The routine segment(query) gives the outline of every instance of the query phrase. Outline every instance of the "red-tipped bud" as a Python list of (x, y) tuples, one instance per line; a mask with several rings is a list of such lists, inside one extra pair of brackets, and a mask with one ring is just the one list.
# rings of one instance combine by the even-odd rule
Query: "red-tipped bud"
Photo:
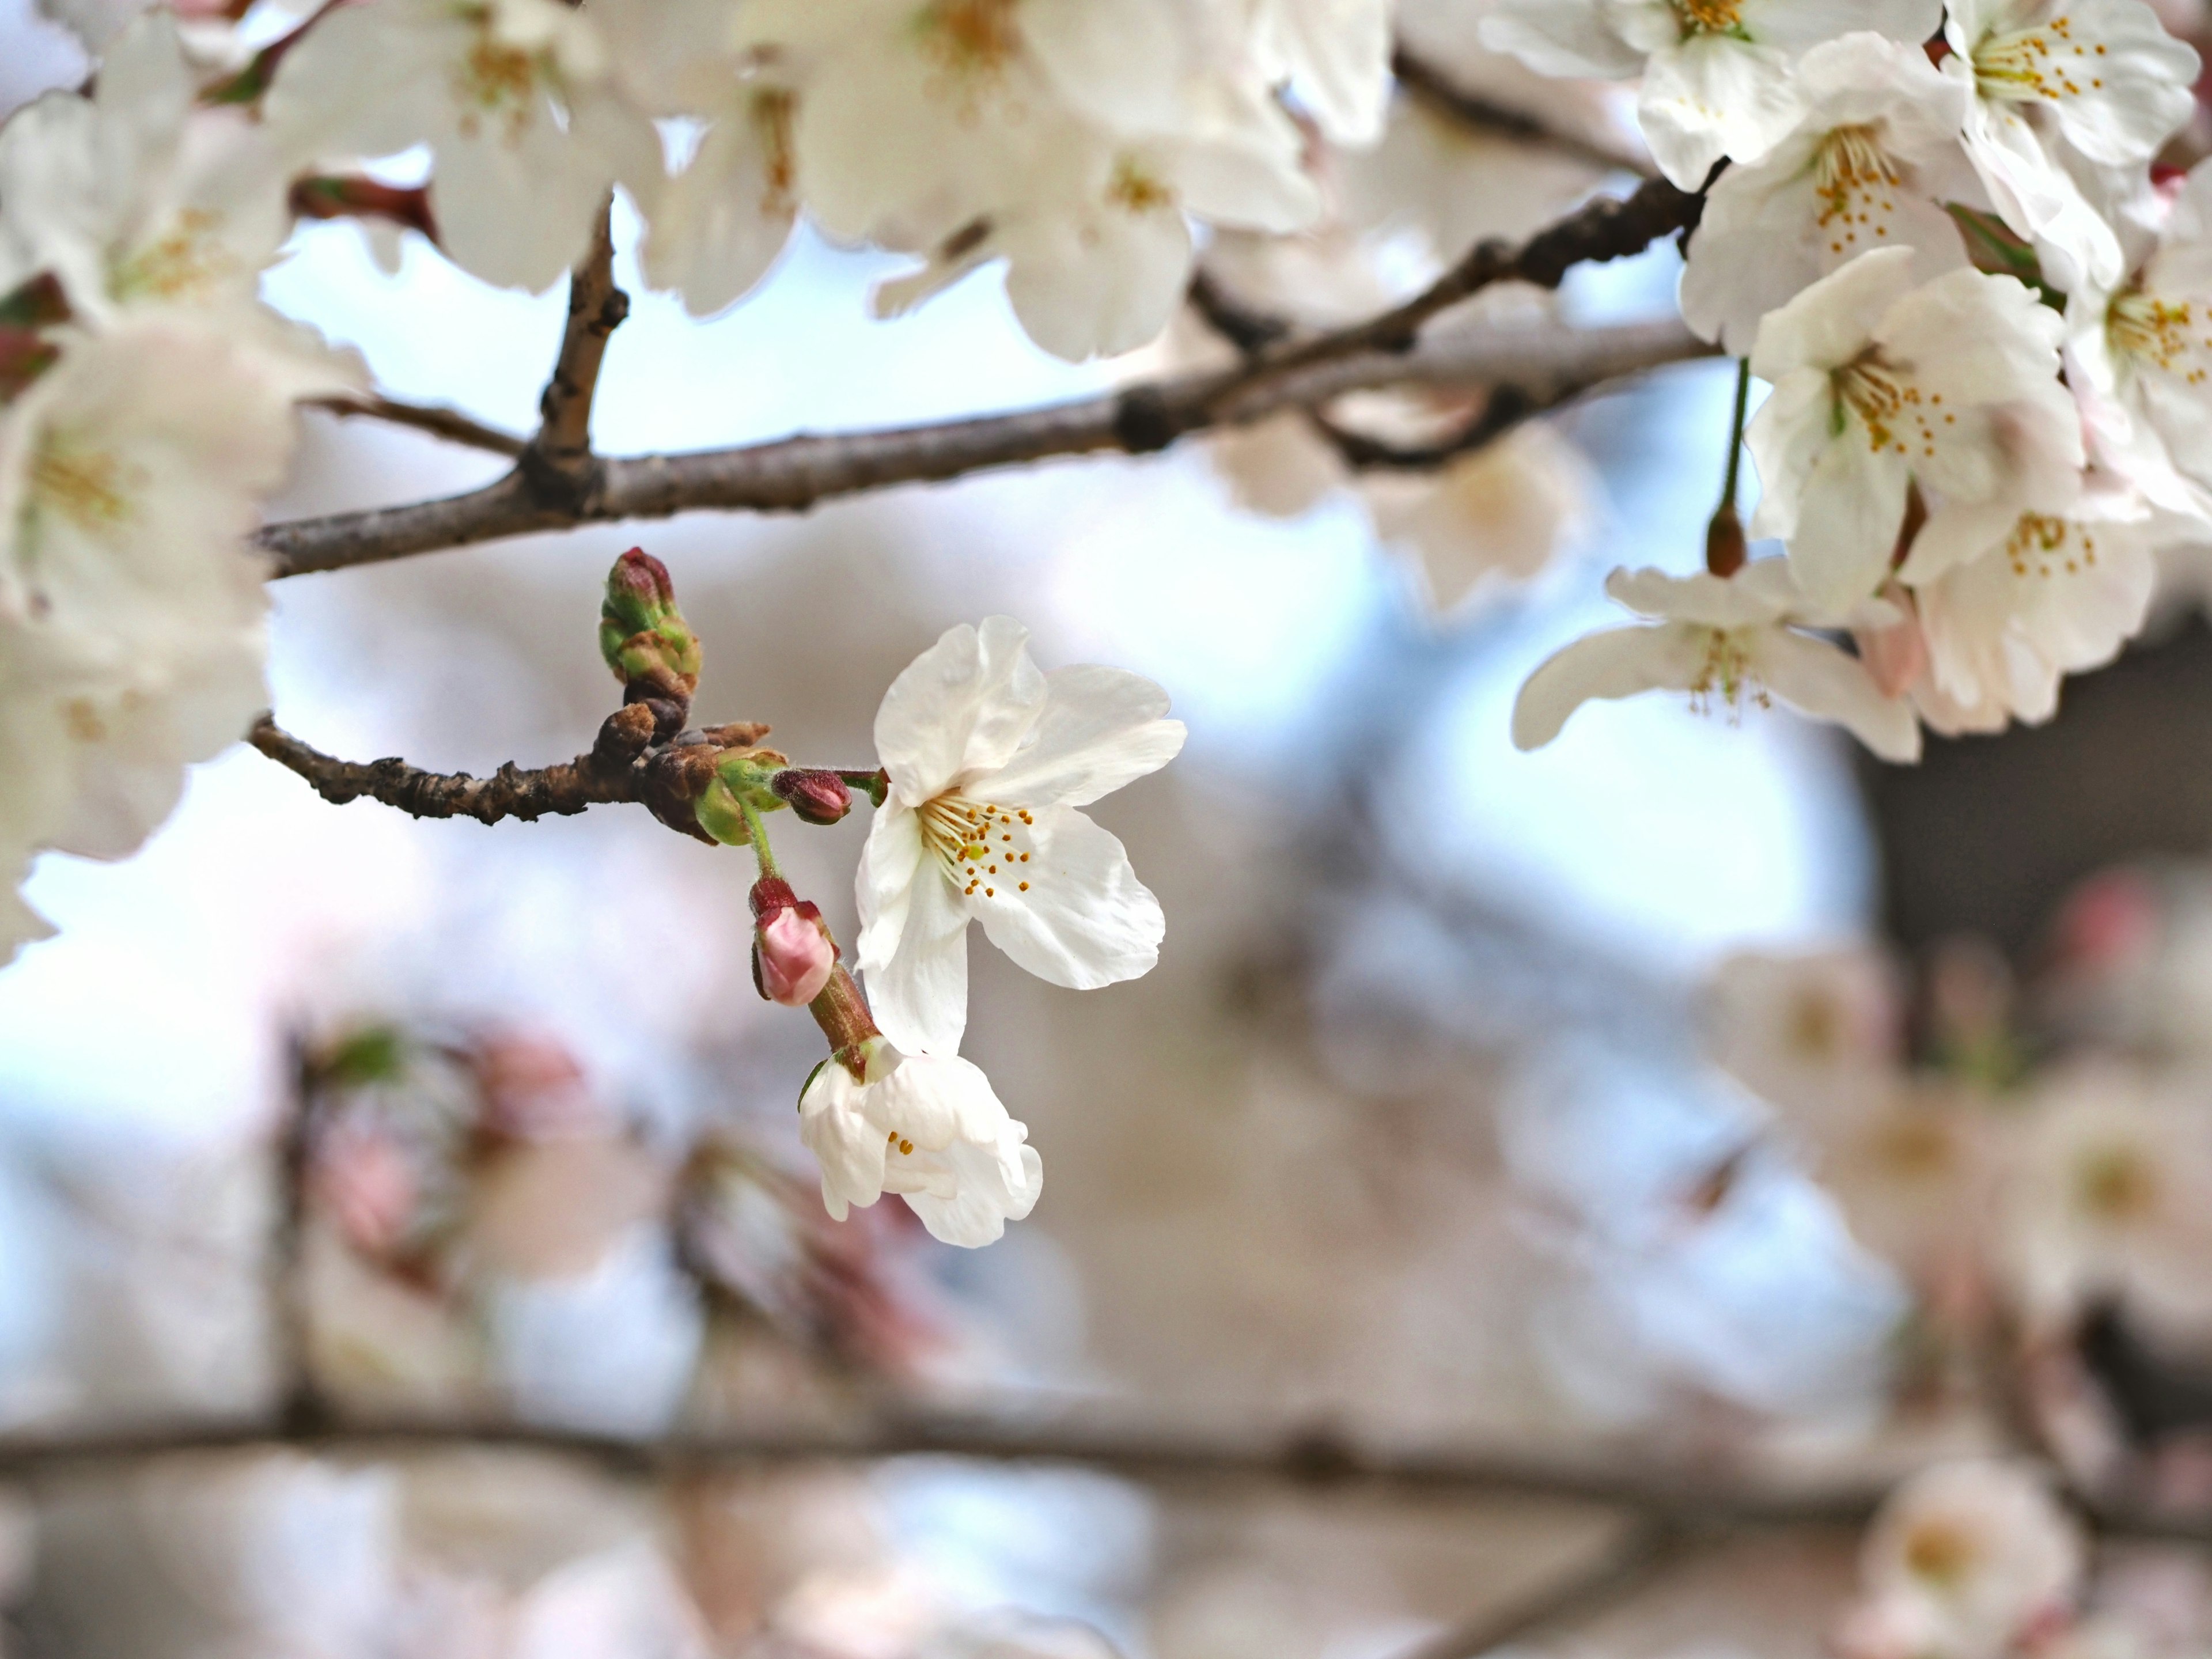
[(803, 821), (817, 825), (835, 824), (847, 815), (852, 805), (851, 792), (837, 773), (816, 769), (788, 768), (775, 773), (769, 780), (769, 788)]
[(776, 908), (757, 927), (752, 959), (757, 988), (766, 1000), (787, 1006), (803, 1006), (811, 1002), (829, 981), (837, 955), (812, 903), (803, 902)]

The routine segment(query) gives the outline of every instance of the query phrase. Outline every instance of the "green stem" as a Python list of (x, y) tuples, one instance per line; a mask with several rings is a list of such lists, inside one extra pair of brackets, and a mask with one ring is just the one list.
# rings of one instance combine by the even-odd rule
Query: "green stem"
[(836, 774), (849, 788), (866, 794), (873, 806), (880, 808), (887, 798), (889, 785), (887, 775), (884, 769), (838, 769)]
[(761, 877), (768, 878), (779, 878), (781, 872), (769, 841), (763, 814), (750, 802), (738, 794), (736, 799), (745, 823)]
[(1747, 357), (1739, 362), (1731, 426), (1731, 441), (1723, 484), (1721, 506), (1723, 510), (1734, 512), (1738, 500), (1741, 465), (1747, 414), (1751, 375)]

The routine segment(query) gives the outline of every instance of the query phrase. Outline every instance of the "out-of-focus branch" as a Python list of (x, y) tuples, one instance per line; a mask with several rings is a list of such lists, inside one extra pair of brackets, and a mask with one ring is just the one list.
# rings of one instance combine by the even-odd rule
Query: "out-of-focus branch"
[(313, 1147), (315, 1097), (305, 1052), (295, 1048), (291, 1057), (289, 1086), (276, 1136), (276, 1182), (266, 1270), (279, 1410), (283, 1422), (295, 1431), (310, 1431), (327, 1422), (327, 1406), (317, 1388), (311, 1356), (309, 1301), (303, 1266), (309, 1166)]
[[(1421, 343), (1422, 329), (1439, 314), (1493, 283), (1516, 280), (1554, 288), (1575, 264), (1626, 257), (1696, 223), (1703, 197), (1654, 179), (1626, 199), (1597, 198), (1518, 246), (1486, 240), (1413, 298), (1358, 325), (1277, 343), (1230, 368), (1129, 387), (1115, 394), (1008, 414), (856, 434), (798, 437), (735, 449), (603, 460), (569, 444), (588, 419), (588, 383), (577, 362), (578, 398), (549, 388), (547, 426), (511, 474), (483, 489), (445, 500), (270, 525), (258, 537), (281, 575), (335, 569), (541, 530), (700, 509), (799, 511), (830, 497), (1062, 456), (1103, 452), (1153, 453), (1196, 432), (1254, 421), (1280, 410), (1309, 407), (1352, 389), (1409, 383), (1518, 384), (1533, 393), (1571, 380), (1586, 386), (1707, 351), (1676, 323), (1594, 331), (1557, 328)], [(592, 287), (580, 273), (570, 327), (605, 346), (605, 331), (577, 322), (608, 313), (574, 309)], [(562, 455), (582, 458), (575, 473), (546, 471)]]
[(514, 459), (527, 448), (526, 439), (478, 422), (457, 410), (441, 406), (411, 404), (379, 396), (332, 397), (314, 400), (304, 405), (343, 417), (371, 418), (420, 430), (456, 443)]
[(1446, 1631), (1407, 1651), (1400, 1659), (1475, 1659), (1508, 1645), (1559, 1634), (1601, 1613), (1675, 1566), (1698, 1547), (1718, 1540), (1723, 1532), (1693, 1534), (1663, 1518), (1630, 1522), (1618, 1539), (1554, 1583), (1501, 1609)]
[(1515, 385), (1537, 398), (1594, 386), (1713, 352), (1675, 321), (1594, 329), (1473, 330), (1434, 340), (1404, 356), (1370, 352), (1322, 362), (1229, 397), (1226, 372), (1193, 375), (1109, 395), (1009, 414), (841, 434), (808, 434), (728, 450), (605, 459), (602, 488), (574, 511), (548, 507), (514, 473), (471, 493), (422, 503), (270, 525), (258, 538), (281, 576), (331, 570), (584, 523), (671, 516), (692, 510), (804, 511), (825, 500), (905, 483), (943, 482), (975, 472), (1059, 457), (1156, 450), (1189, 433), (1255, 421), (1283, 410), (1310, 407), (1351, 391), (1394, 385)]
[(1535, 143), (1610, 170), (1626, 170), (1650, 178), (1657, 171), (1650, 155), (1625, 143), (1607, 143), (1602, 138), (1548, 123), (1535, 114), (1504, 106), (1467, 90), (1445, 70), (1400, 42), (1393, 52), (1392, 69), (1400, 84), (1422, 104), (1452, 120), (1476, 131)]
[(556, 507), (586, 502), (599, 483), (599, 470), (590, 441), (590, 424), (594, 397), (608, 341), (628, 315), (629, 296), (613, 283), (611, 199), (602, 205), (589, 249), (571, 276), (568, 313), (561, 348), (541, 398), (541, 428), (520, 457), (517, 471), (536, 493)]

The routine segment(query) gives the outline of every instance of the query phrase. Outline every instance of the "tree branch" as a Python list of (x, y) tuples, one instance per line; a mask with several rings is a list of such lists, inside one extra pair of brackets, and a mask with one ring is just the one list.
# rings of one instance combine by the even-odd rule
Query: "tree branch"
[(526, 439), (478, 422), (459, 411), (442, 406), (411, 404), (376, 395), (352, 397), (343, 396), (313, 400), (303, 405), (342, 417), (372, 418), (421, 430), (458, 444), (485, 450), (513, 459), (520, 456), (527, 447)]
[(1709, 1544), (1720, 1534), (1710, 1532), (1694, 1536), (1670, 1521), (1652, 1518), (1632, 1524), (1622, 1537), (1557, 1582), (1506, 1607), (1446, 1631), (1407, 1651), (1401, 1659), (1476, 1659), (1501, 1648), (1559, 1633), (1595, 1617), (1680, 1563), (1697, 1544)]
[(590, 248), (571, 275), (567, 321), (556, 361), (540, 399), (541, 428), (519, 458), (517, 472), (536, 493), (556, 507), (582, 505), (597, 489), (599, 469), (590, 442), (590, 423), (595, 392), (609, 338), (628, 315), (629, 298), (612, 281), (611, 198), (600, 209)]
[(1414, 98), (1439, 114), (1475, 131), (1540, 144), (1611, 171), (1626, 170), (1649, 178), (1657, 171), (1650, 157), (1626, 143), (1609, 143), (1598, 137), (1552, 125), (1535, 114), (1504, 106), (1464, 89), (1443, 68), (1430, 62), (1400, 42), (1393, 52), (1392, 70), (1398, 82)]
[(469, 817), (488, 824), (509, 817), (531, 820), (547, 814), (574, 815), (594, 805), (643, 800), (642, 782), (631, 757), (602, 757), (598, 750), (562, 764), (526, 771), (505, 763), (489, 779), (427, 772), (394, 757), (368, 763), (346, 762), (331, 757), (285, 732), (264, 714), (246, 736), (254, 747), (303, 778), (326, 800), (338, 805), (367, 796), (422, 818)]
[(904, 483), (933, 483), (1036, 460), (1103, 453), (1148, 453), (1192, 432), (1256, 421), (1282, 410), (1310, 407), (1351, 391), (1391, 385), (1516, 385), (1537, 399), (1582, 391), (1662, 366), (1713, 355), (1714, 349), (1672, 321), (1596, 329), (1472, 330), (1435, 339), (1407, 356), (1368, 353), (1324, 362), (1232, 398), (1221, 393), (1233, 371), (1193, 375), (1113, 394), (1006, 414), (839, 434), (807, 434), (732, 449), (605, 459), (600, 490), (572, 510), (547, 506), (513, 474), (475, 492), (434, 501), (269, 525), (257, 538), (280, 576), (338, 569), (532, 532), (611, 520), (669, 517), (690, 510), (805, 511), (822, 501)]

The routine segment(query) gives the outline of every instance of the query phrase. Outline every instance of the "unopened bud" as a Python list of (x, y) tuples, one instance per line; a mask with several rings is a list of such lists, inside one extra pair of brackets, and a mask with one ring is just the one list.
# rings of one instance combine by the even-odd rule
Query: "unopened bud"
[(813, 825), (829, 825), (839, 822), (848, 813), (852, 803), (851, 792), (837, 773), (815, 769), (789, 768), (773, 774), (769, 780), (769, 788), (791, 808), (796, 817)]
[(1742, 524), (1733, 504), (1723, 505), (1709, 523), (1706, 542), (1706, 568), (1711, 574), (1731, 578), (1747, 561), (1747, 544)]
[(804, 902), (778, 910), (757, 929), (753, 954), (753, 967), (757, 988), (766, 1000), (787, 1006), (805, 1006), (826, 985), (836, 962), (836, 950), (820, 922), (816, 906)]
[(700, 645), (677, 606), (670, 575), (665, 565), (639, 548), (632, 548), (617, 560), (608, 574), (599, 639), (604, 659), (635, 699), (655, 697), (687, 703), (697, 684), (701, 661)]

